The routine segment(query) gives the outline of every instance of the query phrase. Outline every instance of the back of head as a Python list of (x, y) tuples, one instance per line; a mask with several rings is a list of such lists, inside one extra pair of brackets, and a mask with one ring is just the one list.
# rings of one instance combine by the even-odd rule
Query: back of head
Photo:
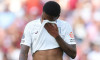
[(60, 15), (61, 10), (60, 6), (57, 2), (51, 1), (50, 1), (46, 3), (45, 4), (43, 8), (43, 12), (44, 12), (50, 16), (52, 16), (56, 17)]

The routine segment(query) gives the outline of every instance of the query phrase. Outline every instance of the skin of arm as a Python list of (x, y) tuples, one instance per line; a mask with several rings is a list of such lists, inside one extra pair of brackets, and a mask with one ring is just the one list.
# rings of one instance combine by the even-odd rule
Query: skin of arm
[(73, 59), (76, 57), (76, 45), (70, 45), (65, 42), (59, 35), (58, 37), (57, 35), (56, 40), (61, 48), (62, 48), (63, 51)]
[(44, 26), (45, 28), (48, 32), (50, 34), (54, 37), (61, 48), (65, 53), (73, 59), (76, 57), (76, 45), (74, 44), (75, 45), (70, 45), (64, 41), (61, 37), (58, 32), (58, 29), (56, 24), (53, 24), (53, 25), (49, 23), (48, 23)]
[(27, 60), (29, 49), (29, 47), (25, 45), (21, 45), (21, 50), (19, 58), (19, 60)]

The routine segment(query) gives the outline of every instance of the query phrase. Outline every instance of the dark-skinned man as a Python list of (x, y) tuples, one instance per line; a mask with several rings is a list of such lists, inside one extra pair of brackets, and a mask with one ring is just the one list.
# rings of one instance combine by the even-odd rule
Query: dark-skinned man
[[(30, 22), (26, 25), (23, 35), (21, 42), (21, 50), (19, 58), (19, 60), (27, 60), (28, 56), (29, 49), (31, 48), (31, 52), (33, 57), (33, 60), (63, 60), (62, 55), (63, 57), (63, 53), (64, 51), (67, 55), (73, 59), (76, 57), (76, 44), (72, 30), (71, 26), (68, 23), (58, 19), (60, 15), (61, 9), (59, 4), (53, 1), (50, 1), (46, 3), (43, 7), (43, 12), (41, 18), (38, 19)], [(36, 44), (36, 40), (38, 39), (36, 39), (42, 24), (44, 23), (42, 22), (46, 20), (50, 21), (54, 21), (57, 23), (53, 24), (55, 23), (46, 23), (44, 26), (44, 30), (40, 36), (38, 41)], [(35, 48), (35, 44), (36, 46), (37, 44), (40, 42), (41, 48), (40, 46), (40, 48), (35, 51), (34, 52)], [(40, 41), (44, 40), (42, 41), (44, 41), (43, 43), (41, 42)], [(41, 44), (42, 43), (42, 46)]]

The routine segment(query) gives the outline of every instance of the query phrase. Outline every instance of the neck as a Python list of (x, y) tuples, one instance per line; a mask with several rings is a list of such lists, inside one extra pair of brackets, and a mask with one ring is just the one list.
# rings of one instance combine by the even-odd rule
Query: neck
[(44, 19), (42, 17), (40, 21), (42, 22), (40, 23), (42, 23)]

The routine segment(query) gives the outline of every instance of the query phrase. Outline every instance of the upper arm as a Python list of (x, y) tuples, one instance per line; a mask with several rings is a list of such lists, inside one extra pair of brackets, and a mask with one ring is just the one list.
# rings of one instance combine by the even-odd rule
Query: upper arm
[(65, 34), (64, 35), (64, 39), (66, 43), (76, 46), (75, 43), (76, 45), (76, 43), (72, 29), (72, 28), (70, 24), (66, 24), (64, 32)]
[(31, 25), (27, 24), (24, 30), (23, 37), (22, 35), (21, 43), (19, 44), (24, 45), (25, 45), (30, 47), (31, 45), (31, 37), (30, 30), (30, 26)]
[(27, 60), (29, 49), (31, 46), (31, 42), (32, 44), (31, 40), (30, 27), (30, 26), (31, 25), (27, 24), (24, 30), (24, 31), (21, 41), (20, 46), (21, 44), (21, 50), (19, 58), (19, 60)]

